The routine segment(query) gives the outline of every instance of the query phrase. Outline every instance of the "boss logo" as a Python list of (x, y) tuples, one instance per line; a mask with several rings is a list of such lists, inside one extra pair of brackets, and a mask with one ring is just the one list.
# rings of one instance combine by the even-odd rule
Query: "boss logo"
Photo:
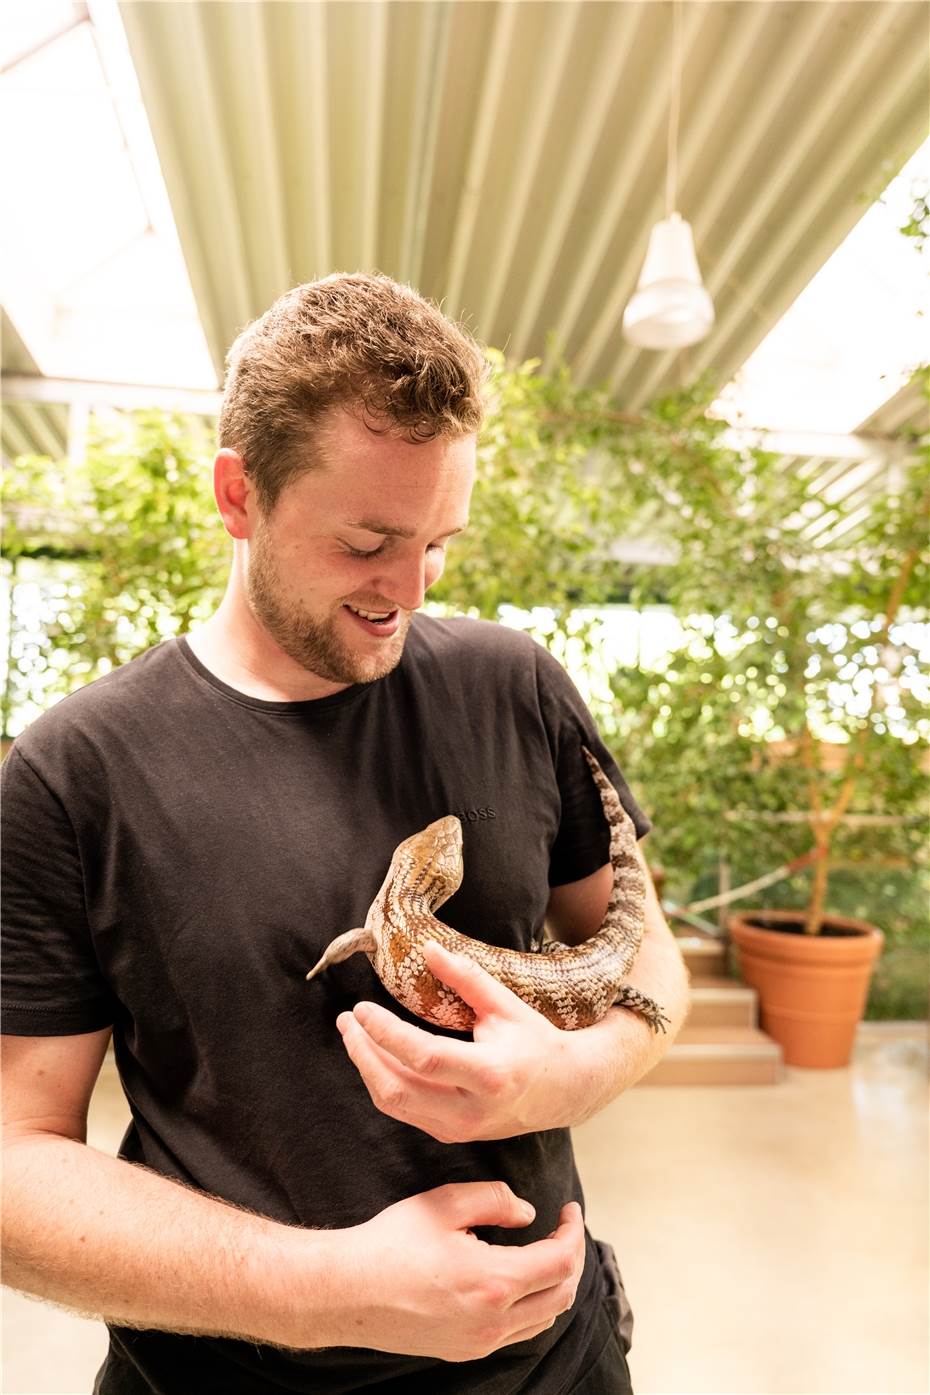
[(490, 806), (483, 806), (479, 808), (474, 808), (462, 809), (454, 811), (455, 815), (462, 823), (467, 822), (473, 823), (482, 820), (495, 819), (497, 816), (496, 811)]

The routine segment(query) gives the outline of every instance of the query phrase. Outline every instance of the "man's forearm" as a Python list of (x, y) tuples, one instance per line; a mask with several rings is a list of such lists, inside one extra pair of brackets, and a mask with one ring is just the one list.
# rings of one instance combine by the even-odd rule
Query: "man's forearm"
[(637, 844), (637, 854), (645, 875), (644, 935), (629, 975), (623, 980), (657, 1002), (669, 1020), (665, 1033), (657, 1033), (632, 1009), (613, 1007), (597, 1025), (576, 1033), (569, 1049), (574, 1079), (565, 1124), (574, 1126), (587, 1120), (648, 1073), (666, 1054), (686, 1019), (690, 1006), (690, 977), (676, 939), (667, 923), (641, 846)]
[(621, 1007), (613, 1008), (595, 1026), (580, 1032), (576, 1102), (571, 1124), (579, 1124), (596, 1113), (649, 1072), (665, 1055), (686, 1019), (690, 1002), (689, 976), (671, 932), (653, 929), (645, 934), (632, 971), (625, 980), (658, 1002), (670, 1020), (666, 1032), (656, 1033), (634, 1010)]
[(3, 1283), (117, 1325), (188, 1333), (246, 1338), (279, 1345), (327, 1346), (326, 1307), (340, 1281), (333, 1232), (301, 1230), (246, 1212), (68, 1138), (36, 1132), (5, 1143), (3, 1161)]
[(573, 1301), (584, 1266), (584, 1223), (577, 1202), (562, 1207), (556, 1229), (545, 1238), (518, 1246), (487, 1245), (474, 1236), (480, 1226), (525, 1227), (534, 1211), (502, 1181), (449, 1183), (395, 1202), (364, 1223), (341, 1230), (313, 1231), (279, 1224), (228, 1205), (62, 1136), (32, 1133), (4, 1146), (4, 1281), (27, 1292), (119, 1325), (187, 1334), (243, 1338), (296, 1349), (349, 1346), (459, 1362), (477, 1360), (498, 1349), (546, 1332)]
[(632, 1009), (613, 1007), (596, 1025), (568, 1035), (567, 1047), (572, 1087), (566, 1092), (565, 1117), (548, 1125), (573, 1126), (584, 1122), (647, 1074), (665, 1055), (684, 1023), (690, 1006), (689, 975), (676, 941), (665, 920), (650, 879), (647, 886), (646, 929), (634, 965), (624, 982), (631, 984), (658, 1003), (670, 1020), (665, 1033), (657, 1033)]

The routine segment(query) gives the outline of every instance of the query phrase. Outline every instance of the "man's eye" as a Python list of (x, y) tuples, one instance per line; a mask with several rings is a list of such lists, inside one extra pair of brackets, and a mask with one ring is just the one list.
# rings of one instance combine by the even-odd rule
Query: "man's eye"
[(359, 550), (352, 547), (348, 544), (345, 544), (346, 550), (349, 555), (354, 558), (361, 559), (374, 557), (380, 554), (384, 550), (385, 544), (383, 541), (378, 547), (370, 550)]
[[(376, 548), (369, 550), (362, 550), (354, 548), (349, 543), (344, 543), (347, 554), (354, 559), (363, 559), (376, 557), (385, 550), (387, 539)], [(446, 545), (445, 541), (429, 544), (427, 551), (432, 552), (438, 551), (444, 553)]]

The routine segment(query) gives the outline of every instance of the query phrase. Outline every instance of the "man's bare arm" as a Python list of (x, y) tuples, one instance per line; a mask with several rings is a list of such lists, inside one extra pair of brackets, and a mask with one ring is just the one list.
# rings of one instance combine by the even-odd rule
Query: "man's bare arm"
[[(690, 979), (680, 949), (664, 915), (640, 844), (636, 851), (646, 879), (645, 928), (642, 942), (626, 981), (660, 1004), (670, 1020), (667, 1033), (655, 1033), (637, 1013), (627, 1008), (612, 1008), (598, 1024), (574, 1035), (578, 1043), (574, 1066), (579, 1072), (573, 1125), (586, 1120), (643, 1077), (662, 1059), (685, 1022), (690, 1006)], [(609, 864), (587, 879), (552, 890), (546, 921), (556, 938), (578, 945), (599, 930), (612, 886), (612, 872)]]
[(358, 1227), (319, 1232), (287, 1226), (232, 1206), (85, 1145), (87, 1104), (105, 1052), (108, 1032), (58, 1038), (4, 1038), (3, 1282), (38, 1297), (129, 1327), (250, 1339), (292, 1349), (352, 1344), (461, 1362), (544, 1331), (572, 1303), (584, 1261), (583, 1221), (576, 1205), (565, 1206), (552, 1237), (521, 1247), (487, 1246), (471, 1232), (479, 1225), (524, 1226), (533, 1215), (503, 1183), (452, 1184), (402, 1200)]
[[(235, 1208), (85, 1145), (87, 1104), (106, 1049), (109, 1031), (59, 1038), (4, 1038), (3, 1283), (84, 1313), (131, 1326), (282, 1341), (293, 1297), (280, 1282), (288, 1260), (294, 1260), (299, 1232)], [(305, 1242), (301, 1260), (307, 1271), (309, 1304), (319, 1301), (320, 1291), (311, 1279), (315, 1259), (320, 1264), (319, 1284), (326, 1286), (324, 1233), (318, 1259)]]

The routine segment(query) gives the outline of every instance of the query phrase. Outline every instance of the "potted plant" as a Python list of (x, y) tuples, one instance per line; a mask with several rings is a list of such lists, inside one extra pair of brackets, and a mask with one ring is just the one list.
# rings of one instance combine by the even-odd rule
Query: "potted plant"
[[(677, 830), (662, 858), (670, 867), (694, 857), (694, 845), (709, 845), (729, 810), (747, 810), (744, 821), (726, 825), (750, 844), (759, 872), (806, 862), (810, 879), (806, 906), (777, 910), (759, 906), (730, 914), (728, 926), (744, 977), (759, 993), (762, 1027), (782, 1044), (788, 1064), (829, 1067), (847, 1064), (884, 932), (861, 917), (839, 914), (831, 895), (831, 872), (847, 821), (859, 821), (902, 853), (913, 852), (914, 829), (901, 826), (900, 815), (926, 807), (927, 721), (921, 710), (917, 625), (930, 617), (930, 562), (927, 555), (928, 437), (903, 444), (892, 487), (871, 497), (864, 520), (850, 507), (827, 505), (794, 470), (756, 450), (736, 461), (719, 449), (713, 479), (683, 458), (667, 460), (661, 485), (677, 505), (667, 537), (678, 559), (663, 571), (638, 582), (642, 600), (661, 589), (682, 622), (683, 644), (659, 672), (622, 677), (622, 699), (636, 711), (625, 738), (644, 752), (643, 781), (652, 799), (664, 798)], [(807, 531), (816, 520), (816, 541)]]
[(809, 564), (784, 575), (773, 592), (771, 610), (783, 639), (783, 688), (804, 701), (793, 703), (798, 723), (773, 755), (775, 763), (795, 776), (806, 821), (813, 864), (809, 903), (803, 911), (746, 910), (730, 915), (729, 924), (744, 979), (759, 992), (762, 1027), (781, 1043), (788, 1064), (834, 1068), (848, 1064), (874, 964), (885, 940), (880, 927), (827, 910), (832, 853), (842, 820), (858, 803), (873, 806), (863, 817), (876, 817), (874, 805), (892, 770), (910, 782), (921, 780), (919, 743), (901, 736), (916, 734), (919, 706), (914, 690), (916, 652), (909, 642), (908, 622), (928, 620), (928, 517), (927, 440), (903, 463), (897, 489), (872, 501), (865, 524), (831, 547), (816, 550)]

